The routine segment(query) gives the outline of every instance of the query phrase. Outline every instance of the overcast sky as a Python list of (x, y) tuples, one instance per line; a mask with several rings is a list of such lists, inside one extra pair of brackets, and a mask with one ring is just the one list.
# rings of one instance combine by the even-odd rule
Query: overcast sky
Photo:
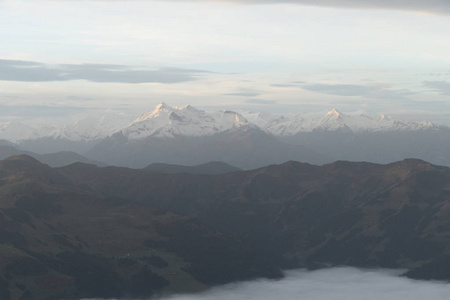
[(36, 115), (45, 115), (46, 110), (64, 109), (65, 112), (96, 109), (113, 109), (136, 113), (149, 110), (162, 101), (174, 106), (190, 105), (208, 110), (231, 109), (276, 112), (321, 112), (336, 108), (344, 112), (381, 113), (441, 122), (450, 119), (450, 0), (285, 0), (234, 0), (230, 1), (206, 0), (153, 1), (147, 0), (83, 0), (0, 0), (0, 107), (15, 106), (9, 110), (19, 117), (23, 110), (29, 118), (31, 106)]

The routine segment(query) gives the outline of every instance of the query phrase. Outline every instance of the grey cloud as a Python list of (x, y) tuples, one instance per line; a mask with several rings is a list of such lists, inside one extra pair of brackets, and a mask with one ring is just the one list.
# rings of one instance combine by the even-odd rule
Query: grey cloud
[(245, 103), (254, 104), (275, 104), (278, 102), (274, 100), (255, 99), (251, 99), (244, 102), (247, 102)]
[(32, 82), (51, 81), (59, 81), (61, 76), (57, 70), (51, 68), (39, 63), (34, 62), (11, 60), (5, 60), (1, 59), (0, 62), (0, 80), (9, 81), (28, 81)]
[[(168, 0), (175, 2), (200, 2), (221, 3), (250, 4), (280, 4), (285, 3), (303, 5), (328, 7), (354, 9), (376, 9), (393, 10), (410, 11), (429, 12), (437, 14), (450, 14), (450, 1), (446, 0), (430, 0), (426, 1), (422, 0)], [(96, 0), (99, 1), (126, 1), (124, 0)]]
[(250, 97), (254, 97), (260, 95), (259, 93), (247, 92), (241, 92), (239, 93), (231, 93), (223, 94), (224, 95), (229, 96), (233, 96)]
[(80, 64), (76, 65), (66, 64), (61, 64), (60, 67), (65, 69), (66, 70), (94, 70), (98, 69), (103, 70), (125, 70), (129, 68), (129, 67), (121, 65), (110, 64), (104, 65), (106, 64)]
[[(429, 0), (427, 1), (419, 0), (343, 0), (228, 0), (228, 2), (239, 4), (276, 4), (285, 3), (305, 5), (341, 8), (381, 9), (388, 9), (408, 11), (419, 11), (430, 12), (440, 14), (446, 14), (450, 13), (450, 1), (446, 0)], [(195, 2), (218, 2), (216, 3), (224, 2), (223, 0), (172, 0), (172, 1)]]
[(160, 68), (160, 70), (170, 72), (187, 73), (200, 73), (217, 74), (214, 72), (204, 70), (194, 69), (172, 68), (174, 67), (163, 67), (165, 68)]
[(69, 100), (78, 101), (92, 101), (95, 99), (88, 97), (73, 96), (72, 96), (65, 97)]
[(41, 82), (79, 80), (85, 80), (95, 82), (128, 83), (132, 84), (145, 83), (177, 83), (197, 80), (198, 75), (204, 73), (208, 71), (171, 68), (163, 68), (155, 70), (139, 69), (128, 66), (119, 65), (97, 64), (78, 64), (47, 65), (42, 63), (26, 61), (8, 60), (0, 59), (0, 80), (7, 81)]
[(273, 87), (286, 88), (296, 88), (301, 87), (297, 84), (272, 84), (269, 86)]
[(10, 116), (33, 117), (40, 116), (53, 117), (69, 115), (75, 112), (85, 111), (85, 108), (66, 106), (58, 106), (36, 105), (19, 106), (9, 105), (0, 105), (0, 116)]
[(328, 94), (342, 96), (364, 96), (369, 94), (375, 88), (359, 85), (335, 84), (311, 84), (309, 85), (303, 85), (302, 88), (306, 90)]
[(447, 73), (441, 72), (437, 73), (416, 73), (415, 76), (433, 77), (439, 77), (443, 76), (450, 75), (450, 72)]
[(308, 85), (303, 85), (302, 88), (306, 90), (322, 93), (339, 96), (358, 96), (367, 98), (388, 99), (406, 99), (410, 95), (417, 94), (407, 89), (399, 90), (390, 89), (390, 87), (385, 85), (380, 85), (368, 86), (362, 85), (340, 84), (310, 84)]
[(399, 90), (394, 90), (387, 88), (380, 88), (378, 89), (374, 89), (370, 94), (366, 95), (367, 98), (371, 98), (384, 99), (388, 100), (391, 99), (401, 99), (410, 101), (410, 99), (408, 99), (408, 96), (413, 95), (418, 93), (414, 92), (405, 89)]
[(303, 84), (307, 84), (306, 83), (305, 81), (291, 81), (293, 82), (285, 83), (272, 84), (269, 86), (273, 87), (284, 88), (300, 88)]
[(450, 95), (450, 83), (445, 81), (424, 81), (423, 84), (424, 86), (429, 88), (436, 92), (440, 93), (442, 95)]
[(3, 64), (7, 64), (17, 66), (30, 67), (43, 65), (41, 63), (28, 61), (14, 60), (8, 60), (0, 59), (0, 65)]

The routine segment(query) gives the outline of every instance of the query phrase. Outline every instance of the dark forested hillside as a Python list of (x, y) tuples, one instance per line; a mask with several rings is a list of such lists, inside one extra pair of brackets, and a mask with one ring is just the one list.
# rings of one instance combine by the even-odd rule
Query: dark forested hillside
[(280, 269), (299, 267), (316, 268), (333, 265), (402, 268), (410, 269), (407, 275), (416, 278), (450, 279), (450, 270), (444, 267), (450, 260), (450, 169), (433, 165), (419, 160), (406, 160), (386, 165), (340, 162), (320, 166), (291, 162), (250, 171), (244, 171), (212, 176), (187, 174), (155, 174), (140, 170), (111, 167), (102, 168), (80, 163), (53, 169), (27, 156), (15, 156), (0, 162), (0, 289), (1, 299), (48, 299), (94, 297), (142, 297), (159, 293), (201, 290), (211, 285), (258, 277), (281, 277)]

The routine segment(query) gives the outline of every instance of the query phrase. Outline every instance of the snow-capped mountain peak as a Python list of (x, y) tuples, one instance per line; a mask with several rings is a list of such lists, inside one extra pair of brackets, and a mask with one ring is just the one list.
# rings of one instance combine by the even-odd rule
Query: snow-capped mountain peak
[(347, 119), (349, 118), (345, 115), (341, 113), (336, 109), (333, 109), (327, 113), (322, 119), (316, 127), (315, 129), (320, 130), (326, 130), (330, 131), (337, 130), (351, 130), (351, 128), (347, 123)]
[(49, 138), (76, 141), (88, 141), (99, 140), (120, 132), (129, 139), (141, 139), (149, 137), (200, 136), (209, 136), (229, 130), (244, 127), (256, 127), (275, 136), (293, 136), (303, 132), (324, 131), (334, 131), (359, 132), (419, 130), (441, 128), (430, 122), (401, 122), (383, 114), (372, 116), (361, 114), (346, 114), (334, 109), (322, 114), (291, 114), (281, 115), (263, 112), (259, 113), (237, 112), (228, 110), (212, 112), (200, 110), (190, 105), (182, 107), (172, 107), (162, 101), (152, 110), (133, 120), (130, 116), (116, 111), (110, 111), (103, 114), (75, 115), (70, 118), (51, 119), (50, 121), (22, 122), (17, 121), (0, 123), (0, 138), (14, 142), (44, 138)]
[(393, 119), (389, 116), (387, 116), (383, 114), (378, 114), (378, 118), (381, 122), (381, 120), (385, 120), (389, 121)]
[(414, 130), (427, 129), (437, 127), (431, 122), (418, 123), (414, 122), (403, 122), (395, 120), (391, 117), (383, 114), (372, 116), (361, 114), (345, 114), (335, 109), (333, 109), (322, 115), (302, 114), (279, 115), (267, 113), (250, 113), (244, 114), (248, 119), (260, 128), (267, 132), (277, 136), (293, 136), (302, 132), (325, 131), (330, 131), (343, 130), (349, 132), (364, 132), (385, 131)]
[(166, 104), (165, 102), (162, 102), (156, 106), (155, 109), (142, 115), (137, 119), (133, 122), (140, 122), (150, 118), (154, 118), (159, 116), (163, 114), (172, 112), (174, 109)]
[(208, 112), (196, 109), (190, 105), (182, 107), (171, 107), (163, 102), (157, 106), (154, 110), (141, 116), (121, 131), (123, 135), (130, 139), (140, 139), (152, 136), (157, 137), (190, 136), (206, 136), (243, 126), (249, 125), (248, 120), (240, 114), (236, 112), (230, 111)]
[(338, 109), (333, 108), (332, 110), (327, 113), (327, 116), (331, 118), (335, 118), (334, 119), (338, 118), (342, 116), (342, 113), (337, 110)]

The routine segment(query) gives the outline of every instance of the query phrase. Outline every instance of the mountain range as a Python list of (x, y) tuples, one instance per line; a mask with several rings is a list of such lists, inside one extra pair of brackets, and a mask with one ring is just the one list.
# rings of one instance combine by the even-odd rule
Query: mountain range
[(208, 112), (189, 106), (173, 108), (162, 102), (153, 110), (133, 120), (121, 114), (116, 119), (112, 113), (96, 118), (92, 116), (74, 120), (69, 124), (50, 125), (46, 124), (35, 125), (13, 122), (0, 124), (0, 137), (7, 143), (23, 151), (42, 154), (70, 151), (75, 152), (89, 160), (111, 165), (141, 168), (153, 163), (161, 163), (185, 165), (196, 165), (213, 161), (220, 161), (244, 169), (250, 169), (292, 160), (318, 164), (329, 163), (336, 160), (367, 161), (378, 163), (387, 163), (407, 158), (416, 158), (442, 165), (450, 165), (450, 128), (428, 122), (402, 122), (383, 115), (373, 116), (344, 114), (334, 109), (324, 115), (291, 114), (287, 115), (228, 111)]
[(215, 175), (241, 171), (241, 168), (234, 167), (222, 162), (211, 162), (193, 166), (186, 166), (169, 164), (157, 163), (152, 164), (144, 168), (143, 170), (154, 173), (161, 173), (170, 174), (183, 173), (196, 174)]
[(40, 300), (125, 297), (142, 298), (163, 294), (200, 291), (214, 285), (259, 277), (276, 278), (283, 276), (281, 269), (305, 267), (311, 269), (342, 265), (407, 269), (405, 276), (420, 279), (450, 280), (450, 205), (450, 169), (414, 159), (410, 159), (384, 165), (341, 161), (319, 166), (292, 161), (253, 170), (214, 175), (203, 175), (183, 173), (165, 174), (119, 167), (99, 167), (91, 164), (77, 163), (58, 168), (52, 168), (26, 155), (9, 157), (0, 163), (0, 297), (6, 300)]
[(105, 164), (98, 162), (93, 161), (86, 158), (74, 152), (70, 151), (61, 151), (54, 153), (39, 154), (28, 151), (20, 150), (16, 148), (11, 145), (0, 145), (0, 160), (5, 159), (11, 156), (24, 155), (22, 154), (28, 155), (36, 159), (45, 164), (47, 164), (52, 167), (59, 167), (72, 164), (72, 163), (79, 162), (94, 164), (100, 166), (105, 166)]

